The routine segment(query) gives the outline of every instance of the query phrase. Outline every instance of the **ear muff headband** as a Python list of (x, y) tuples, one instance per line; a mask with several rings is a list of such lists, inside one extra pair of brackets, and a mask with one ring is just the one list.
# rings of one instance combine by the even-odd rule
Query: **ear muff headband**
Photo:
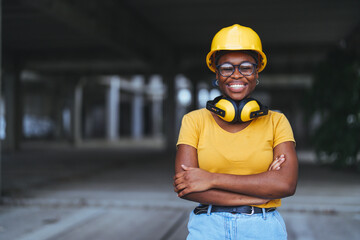
[(206, 108), (210, 111), (214, 112), (216, 114), (222, 119), (228, 122), (246, 122), (258, 117), (263, 116), (268, 114), (268, 108), (255, 99), (249, 98), (244, 99), (238, 103), (231, 99), (226, 97), (219, 96), (212, 101), (208, 101)]

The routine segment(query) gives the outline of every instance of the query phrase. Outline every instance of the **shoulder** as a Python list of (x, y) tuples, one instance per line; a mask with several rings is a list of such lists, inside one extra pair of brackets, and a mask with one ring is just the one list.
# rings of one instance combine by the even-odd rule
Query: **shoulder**
[(207, 109), (203, 108), (202, 109), (194, 110), (184, 115), (182, 121), (182, 126), (190, 126), (193, 128), (199, 129), (199, 130), (212, 125), (212, 116), (210, 112)]
[(269, 111), (268, 116), (274, 121), (278, 121), (284, 118), (286, 119), (286, 116), (282, 113), (278, 111), (270, 110)]
[(294, 135), (290, 123), (286, 117), (285, 114), (275, 111), (269, 111), (269, 117), (270, 117), (273, 130), (274, 134), (274, 143), (273, 145), (274, 147), (281, 143), (289, 141), (291, 142), (295, 142)]
[(259, 118), (259, 121), (266, 125), (270, 124), (271, 125), (275, 128), (282, 125), (287, 124), (285, 125), (289, 124), (288, 120), (284, 114), (280, 112), (272, 110), (269, 110), (268, 114), (265, 116)]
[(184, 115), (182, 121), (177, 145), (182, 144), (186, 144), (194, 147), (195, 148), (199, 147), (198, 146), (199, 137), (203, 131), (207, 124), (207, 115), (212, 115), (205, 109), (198, 109), (200, 110), (195, 110), (188, 113)]
[(210, 112), (204, 108), (201, 109), (195, 110), (194, 110), (186, 114), (185, 114), (183, 118), (186, 118), (191, 119), (195, 121), (203, 121), (210, 117), (212, 115), (208, 113)]

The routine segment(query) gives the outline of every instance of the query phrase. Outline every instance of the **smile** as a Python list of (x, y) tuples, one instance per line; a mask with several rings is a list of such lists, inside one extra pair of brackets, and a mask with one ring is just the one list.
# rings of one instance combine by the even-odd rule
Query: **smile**
[(245, 87), (245, 84), (232, 84), (227, 86), (230, 88), (235, 89), (240, 89)]

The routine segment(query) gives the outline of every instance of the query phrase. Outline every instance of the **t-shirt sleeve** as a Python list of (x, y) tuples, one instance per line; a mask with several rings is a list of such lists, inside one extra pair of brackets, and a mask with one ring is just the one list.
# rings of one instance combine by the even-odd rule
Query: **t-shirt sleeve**
[(198, 147), (199, 135), (199, 131), (198, 124), (193, 117), (192, 117), (188, 114), (187, 114), (183, 117), (181, 126), (177, 143), (177, 146), (181, 144), (186, 144), (191, 146), (197, 149)]
[(288, 120), (285, 116), (284, 114), (280, 114), (280, 115), (279, 119), (275, 122), (274, 129), (274, 147), (281, 143), (289, 141), (291, 141), (295, 143), (295, 141), (292, 129), (290, 124)]

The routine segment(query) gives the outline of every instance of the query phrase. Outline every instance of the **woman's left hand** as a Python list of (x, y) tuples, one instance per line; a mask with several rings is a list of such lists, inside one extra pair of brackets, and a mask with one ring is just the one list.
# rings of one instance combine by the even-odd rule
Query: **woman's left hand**
[(285, 162), (285, 155), (283, 154), (279, 156), (275, 158), (275, 159), (271, 164), (268, 170), (268, 171), (279, 170), (281, 169), (281, 165)]
[(181, 197), (193, 192), (200, 192), (205, 191), (211, 188), (211, 184), (212, 174), (209, 172), (205, 170), (198, 168), (188, 167), (184, 165), (181, 165), (184, 171), (177, 173), (174, 177), (174, 191), (178, 193), (178, 197)]

